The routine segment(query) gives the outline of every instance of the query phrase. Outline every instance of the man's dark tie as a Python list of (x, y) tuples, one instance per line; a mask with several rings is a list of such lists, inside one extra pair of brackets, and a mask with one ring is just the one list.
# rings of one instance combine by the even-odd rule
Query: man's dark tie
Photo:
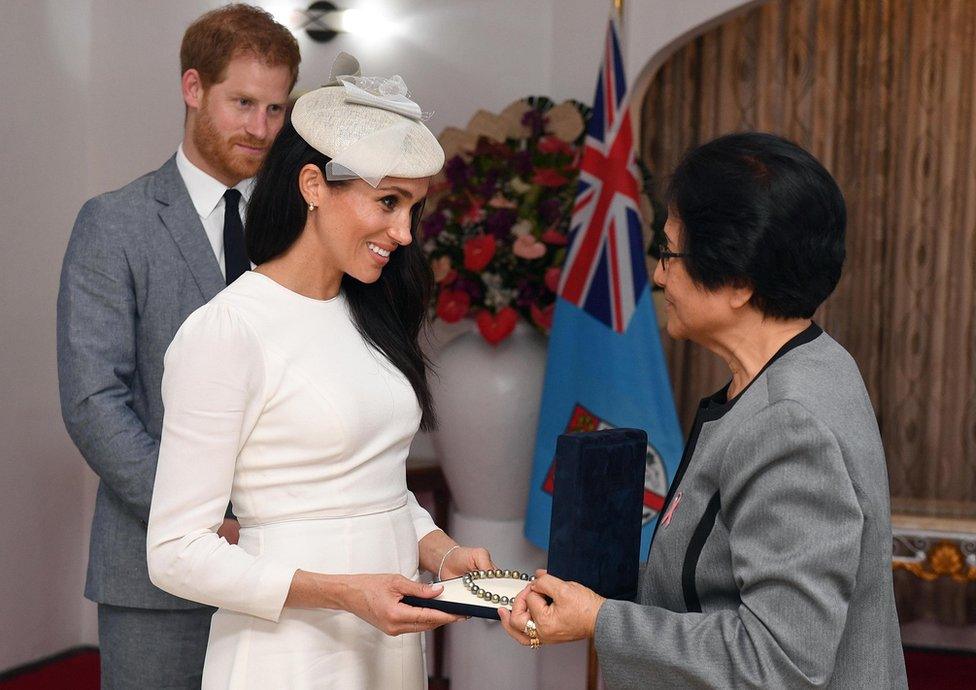
[(247, 257), (244, 241), (243, 227), (239, 212), (240, 192), (230, 187), (224, 194), (225, 203), (223, 233), (226, 282), (228, 286), (250, 268), (250, 263)]

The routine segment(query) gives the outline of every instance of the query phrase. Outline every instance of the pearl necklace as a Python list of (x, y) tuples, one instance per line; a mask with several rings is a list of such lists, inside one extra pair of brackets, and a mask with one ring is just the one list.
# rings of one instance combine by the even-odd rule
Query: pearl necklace
[(500, 596), (478, 586), (475, 581), (490, 578), (506, 578), (530, 582), (535, 580), (535, 576), (530, 576), (517, 570), (482, 570), (469, 572), (463, 576), (462, 583), (471, 594), (485, 601), (495, 604), (507, 605), (515, 601), (515, 597)]

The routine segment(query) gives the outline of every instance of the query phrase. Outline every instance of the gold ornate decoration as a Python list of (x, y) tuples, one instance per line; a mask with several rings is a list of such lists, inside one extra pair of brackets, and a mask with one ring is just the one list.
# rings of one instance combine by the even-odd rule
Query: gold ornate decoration
[[(439, 138), (447, 159), (458, 153), (469, 153), (475, 150), (479, 137), (484, 137), (494, 142), (501, 142), (508, 138), (527, 138), (532, 130), (523, 121), (523, 116), (534, 107), (525, 99), (520, 99), (513, 102), (497, 115), (482, 109), (474, 114), (464, 129), (449, 127), (444, 130)], [(570, 101), (565, 101), (546, 110), (547, 131), (562, 140), (571, 143), (576, 142), (585, 129), (585, 123), (577, 105)]]
[(941, 520), (929, 518), (914, 518), (902, 515), (894, 515), (892, 519), (893, 535), (893, 570), (904, 570), (925, 581), (932, 581), (946, 576), (959, 583), (976, 582), (976, 534), (972, 530), (971, 521), (955, 520)]
[(512, 103), (501, 112), (499, 116), (508, 126), (508, 137), (516, 139), (527, 139), (531, 134), (531, 128), (524, 123), (523, 119), (526, 113), (532, 109), (531, 104), (524, 99), (520, 99)]
[(893, 560), (893, 570), (905, 570), (926, 581), (930, 581), (943, 577), (949, 577), (958, 582), (976, 582), (976, 565), (967, 564), (966, 559), (958, 545), (949, 541), (939, 541), (925, 555), (924, 560)]
[(561, 140), (571, 143), (577, 141), (585, 129), (585, 122), (577, 107), (568, 100), (550, 109), (547, 114), (549, 121), (549, 130)]
[(466, 129), (470, 133), (474, 134), (476, 138), (483, 136), (492, 141), (499, 143), (504, 142), (508, 135), (509, 128), (508, 121), (483, 109), (476, 112), (469, 122)]
[(458, 153), (468, 152), (473, 150), (477, 144), (478, 137), (475, 133), (453, 127), (447, 127), (440, 136), (439, 140), (445, 152), (445, 159), (448, 160)]

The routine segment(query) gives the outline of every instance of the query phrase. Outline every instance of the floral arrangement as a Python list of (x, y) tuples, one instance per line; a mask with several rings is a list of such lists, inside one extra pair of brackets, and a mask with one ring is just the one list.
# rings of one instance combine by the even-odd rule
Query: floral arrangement
[(567, 234), (575, 196), (588, 108), (571, 100), (557, 106), (544, 97), (516, 101), (498, 116), (482, 111), (476, 114), (465, 130), (449, 128), (440, 137), (448, 159), (442, 174), (432, 184), (427, 217), (421, 222), (422, 236), (436, 282), (435, 316), (449, 323), (473, 316), (481, 335), (494, 346), (509, 336), (521, 317), (546, 334), (551, 328), (556, 295), (567, 250)]

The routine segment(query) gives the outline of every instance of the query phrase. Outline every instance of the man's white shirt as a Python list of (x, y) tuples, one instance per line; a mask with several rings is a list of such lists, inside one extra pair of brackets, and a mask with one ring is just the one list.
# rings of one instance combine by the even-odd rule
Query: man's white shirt
[[(197, 213), (200, 219), (219, 265), (222, 275), (226, 276), (223, 235), (223, 228), (225, 212), (225, 201), (223, 196), (228, 187), (199, 168), (188, 159), (181, 144), (176, 155), (176, 164)], [(240, 181), (235, 187), (241, 194), (239, 211), (242, 222), (245, 217), (246, 208), (254, 185), (254, 177)]]

